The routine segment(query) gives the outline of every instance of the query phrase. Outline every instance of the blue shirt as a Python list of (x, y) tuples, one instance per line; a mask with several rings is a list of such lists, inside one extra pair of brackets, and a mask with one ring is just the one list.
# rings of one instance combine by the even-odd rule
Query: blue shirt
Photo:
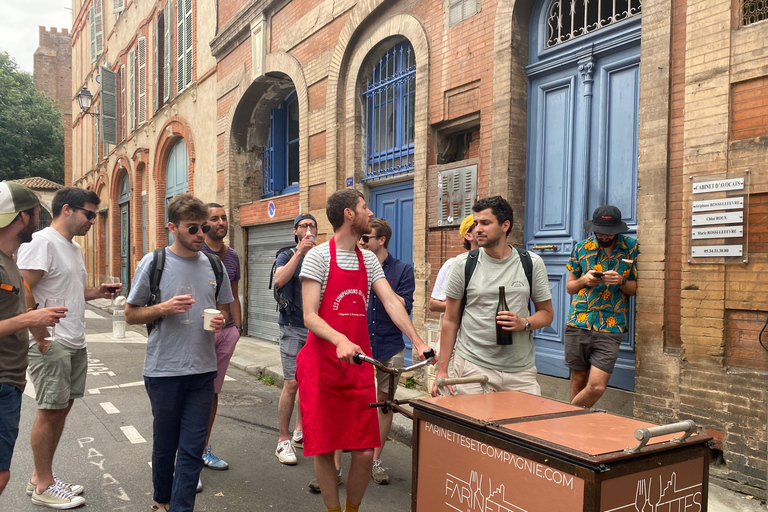
[[(367, 312), (368, 327), (373, 356), (376, 360), (384, 360), (392, 357), (402, 350), (405, 346), (402, 333), (389, 317), (382, 303), (371, 289)], [(415, 289), (415, 280), (413, 268), (408, 264), (394, 257), (390, 254), (381, 264), (385, 277), (396, 294), (404, 299), (406, 311), (410, 314), (412, 310), (413, 300), (413, 293)]]
[[(302, 288), (299, 276), (302, 267), (303, 259), (302, 255), (300, 260), (291, 278), (282, 289), (282, 296), (290, 303), (292, 312), (286, 313), (280, 313), (278, 323), (280, 325), (289, 325), (295, 327), (304, 327), (303, 317), (302, 294)], [(296, 252), (295, 247), (294, 249), (284, 251), (278, 255), (276, 262), (276, 269), (284, 266), (289, 262)]]

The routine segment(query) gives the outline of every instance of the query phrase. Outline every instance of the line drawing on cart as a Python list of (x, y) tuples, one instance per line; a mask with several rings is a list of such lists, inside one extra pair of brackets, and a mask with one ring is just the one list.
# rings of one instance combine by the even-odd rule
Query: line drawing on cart
[[(468, 482), (450, 473), (446, 473), (445, 490), (447, 498), (445, 504), (449, 507), (460, 512), (528, 512), (527, 510), (506, 501), (506, 492), (505, 485), (501, 484), (494, 488), (491, 478), (486, 478), (473, 469)], [(487, 493), (483, 492), (483, 480), (487, 481)]]
[(677, 484), (677, 475), (674, 471), (665, 485), (662, 475), (638, 479), (636, 486), (636, 492), (634, 502), (618, 507), (606, 510), (603, 512), (614, 512), (625, 510), (632, 512), (702, 512), (702, 487), (701, 483), (678, 489)]

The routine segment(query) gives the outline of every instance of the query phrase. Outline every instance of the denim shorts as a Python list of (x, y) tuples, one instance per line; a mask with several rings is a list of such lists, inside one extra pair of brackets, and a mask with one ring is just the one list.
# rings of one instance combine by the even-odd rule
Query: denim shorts
[(17, 387), (8, 383), (0, 383), (0, 470), (9, 470), (16, 440), (18, 436), (19, 428), (22, 399), (22, 391)]
[(299, 352), (306, 342), (308, 332), (307, 328), (296, 327), (284, 325), (279, 325), (280, 337), (279, 343), (284, 380), (295, 380), (296, 366), (296, 359)]

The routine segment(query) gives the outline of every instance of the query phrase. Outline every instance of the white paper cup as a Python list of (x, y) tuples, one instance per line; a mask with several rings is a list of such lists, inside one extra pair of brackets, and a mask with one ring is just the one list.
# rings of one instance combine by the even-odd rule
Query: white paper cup
[(210, 324), (213, 318), (221, 313), (218, 309), (204, 309), (204, 329), (209, 331), (213, 330)]

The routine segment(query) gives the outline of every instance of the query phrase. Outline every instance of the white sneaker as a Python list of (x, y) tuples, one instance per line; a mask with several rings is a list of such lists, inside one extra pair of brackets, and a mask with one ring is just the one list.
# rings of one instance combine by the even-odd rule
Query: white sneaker
[(275, 453), (276, 456), (281, 463), (288, 465), (297, 465), (297, 459), (294, 451), (291, 445), (291, 439), (278, 443)]
[(303, 449), (303, 432), (301, 431), (294, 431), (291, 440), (291, 444), (294, 448)]
[(31, 502), (36, 505), (43, 506), (54, 509), (68, 509), (77, 507), (86, 503), (84, 498), (76, 495), (69, 491), (54, 484), (50, 485), (40, 494), (34, 491), (31, 498)]

